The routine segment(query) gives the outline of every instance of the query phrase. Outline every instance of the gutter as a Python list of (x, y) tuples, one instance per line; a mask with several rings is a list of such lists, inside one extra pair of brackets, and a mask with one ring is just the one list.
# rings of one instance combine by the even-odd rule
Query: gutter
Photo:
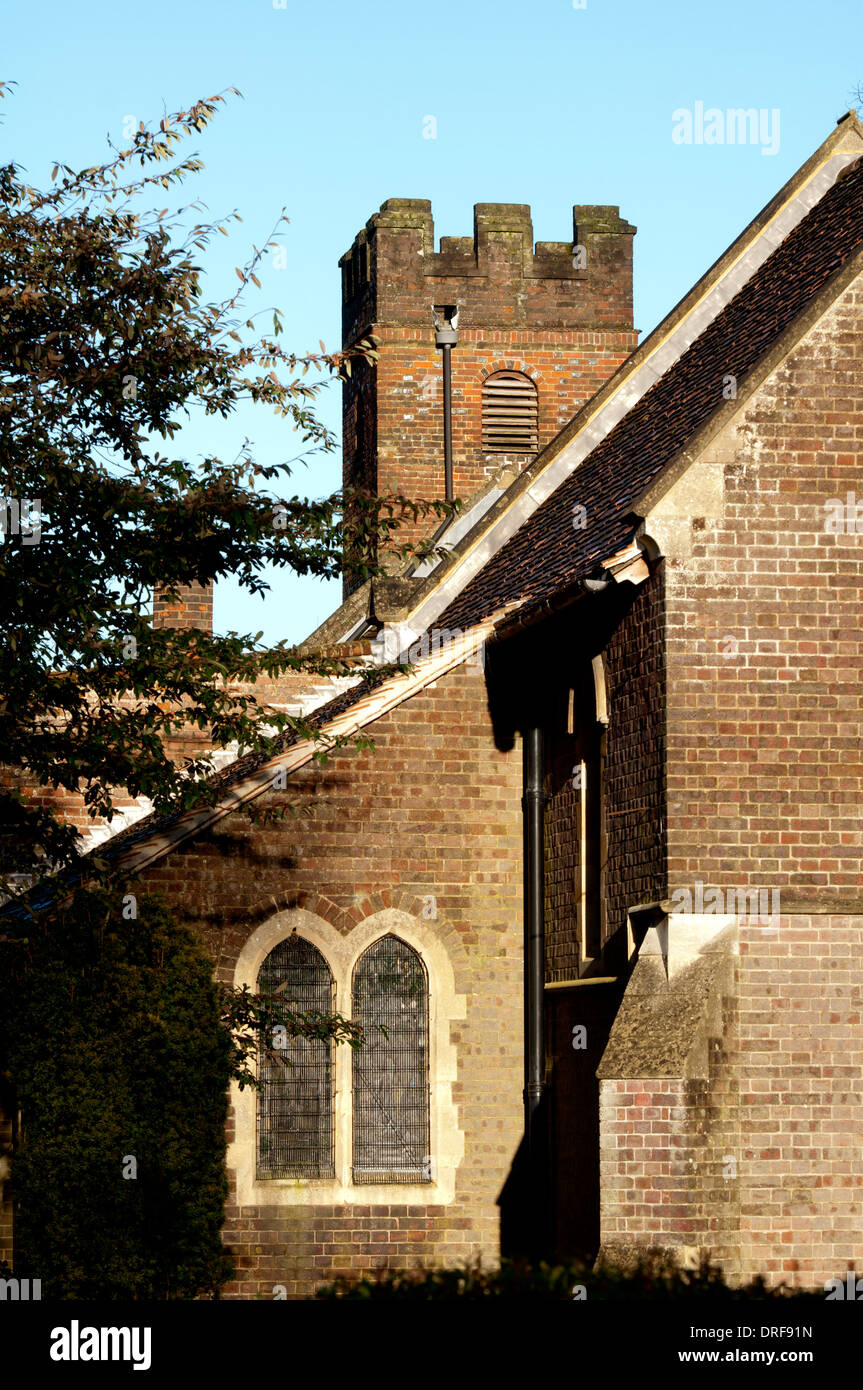
[(651, 573), (647, 549), (637, 538), (631, 544), (607, 559), (600, 562), (600, 567), (606, 570), (606, 576), (582, 577), (566, 588), (511, 615), (504, 615), (495, 625), (492, 640), (503, 640), (558, 614), (584, 597), (604, 591), (613, 583), (626, 582), (637, 584), (644, 582)]

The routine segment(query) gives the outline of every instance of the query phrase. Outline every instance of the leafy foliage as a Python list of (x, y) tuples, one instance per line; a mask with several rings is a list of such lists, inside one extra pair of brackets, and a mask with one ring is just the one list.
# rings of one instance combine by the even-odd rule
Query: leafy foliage
[[(174, 453), (173, 440), (189, 417), (229, 419), (247, 400), (275, 411), (298, 441), (303, 459), (336, 443), (314, 412), (320, 390), (376, 356), (370, 341), (343, 353), (298, 354), (284, 347), (282, 314), (274, 308), (263, 331), (242, 303), (274, 241), (252, 248), (230, 293), (214, 304), (202, 295), (202, 259), (212, 239), (238, 217), (186, 225), (195, 203), (172, 214), (152, 203), (203, 167), (197, 154), (182, 156), (183, 143), (205, 129), (226, 98), (218, 94), (139, 130), (108, 162), (79, 171), (58, 164), (48, 191), (29, 185), (13, 163), (0, 167), (0, 532), (0, 572), (5, 614), (0, 649), (0, 740), (4, 761), (35, 784), (82, 792), (89, 813), (111, 817), (114, 788), (149, 797), (161, 812), (210, 800), (206, 756), (175, 767), (163, 742), (188, 725), (207, 730), (206, 745), (274, 753), (285, 730), (316, 738), (313, 726), (237, 693), (236, 685), (295, 669), (344, 674), (345, 665), (280, 646), (265, 650), (252, 635), (215, 636), (152, 627), (149, 600), (155, 585), (176, 599), (179, 585), (232, 575), (252, 594), (266, 591), (262, 568), (271, 565), (324, 578), (341, 573), (344, 546), (360, 576), (377, 573), (376, 541), (392, 536), (405, 516), (452, 513), (452, 504), (337, 492), (321, 499), (288, 494), (291, 463), (260, 461), (245, 440), (225, 459), (211, 455), (193, 462)], [(15, 895), (14, 876), (75, 863), (77, 832), (7, 779), (0, 789), (0, 887)]]
[[(364, 1044), (364, 1031), (362, 1026), (336, 1013), (304, 1012), (290, 1009), (273, 996), (252, 993), (247, 986), (223, 990), (222, 1020), (232, 1041), (232, 1058), (231, 1075), (238, 1083), (241, 1090), (248, 1086), (260, 1089), (262, 1085), (258, 1078), (256, 1064), (261, 1042), (271, 1036), (276, 1027), (284, 1028), (286, 1038), (301, 1037), (345, 1043), (355, 1050)], [(289, 1066), (286, 1056), (280, 1055), (280, 1061)], [(379, 1031), (386, 1033), (384, 1026), (378, 1025)]]
[(480, 1262), (453, 1269), (382, 1270), (373, 1278), (340, 1277), (317, 1291), (316, 1298), (327, 1300), (370, 1301), (384, 1300), (423, 1301), (459, 1298), (471, 1300), (514, 1298), (536, 1301), (611, 1300), (669, 1300), (709, 1298), (735, 1301), (792, 1298), (811, 1298), (823, 1303), (823, 1293), (767, 1285), (761, 1276), (744, 1286), (734, 1287), (725, 1282), (721, 1268), (704, 1259), (695, 1270), (680, 1269), (667, 1256), (648, 1253), (630, 1268), (622, 1269), (607, 1263), (594, 1267), (571, 1261), (554, 1266), (542, 1263), (537, 1266), (518, 1261), (504, 1261), (498, 1269), (484, 1270)]
[(0, 979), (0, 1066), (13, 1080), (24, 1126), (12, 1167), (16, 1205), (16, 1274), (42, 1278), (44, 1296), (67, 1298), (186, 1298), (215, 1293), (232, 1270), (220, 1239), (227, 1189), (225, 1166), (226, 1089), (232, 1066), (232, 1040), (222, 1021), (223, 1000), (204, 950), (155, 898), (139, 900), (137, 919), (123, 920), (114, 894), (79, 891), (64, 907), (30, 925), (28, 945), (6, 953), (8, 968)]

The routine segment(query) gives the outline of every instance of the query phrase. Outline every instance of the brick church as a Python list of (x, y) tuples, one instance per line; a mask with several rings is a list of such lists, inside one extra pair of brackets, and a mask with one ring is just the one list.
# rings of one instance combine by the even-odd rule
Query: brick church
[[(863, 128), (850, 113), (640, 347), (632, 324), (632, 226), (611, 206), (575, 206), (571, 241), (534, 244), (528, 207), (477, 204), (472, 238), (436, 237), (428, 201), (388, 199), (341, 259), (344, 345), (374, 334), (380, 355), (345, 387), (344, 478), (385, 491), (440, 498), (448, 470), (462, 510), (436, 531), (432, 554), (347, 590), (340, 608), (303, 645), (352, 661), (352, 676), (285, 679), (267, 693), (272, 705), (312, 715), (327, 734), (367, 732), (375, 745), (312, 762), (313, 744), (287, 739), (277, 758), (224, 757), (217, 806), (166, 822), (129, 803), (123, 825), (89, 830), (197, 927), (223, 980), (279, 989), (300, 1007), (330, 1009), (385, 1028), (359, 1050), (296, 1042), (290, 1068), (274, 1051), (261, 1059), (264, 1090), (234, 1094), (228, 1156), (232, 1195), (224, 1234), (239, 1266), (229, 1297), (303, 1296), (335, 1274), (517, 1254), (621, 1258), (658, 1247), (689, 1263), (706, 1251), (730, 1277), (817, 1286), (863, 1261), (863, 875), (860, 813), (863, 541), (856, 500), (863, 435)], [(190, 594), (180, 610), (161, 609), (157, 621), (208, 626), (211, 596)], [(308, 814), (270, 823), (258, 813), (288, 796)], [(368, 672), (396, 656), (410, 665), (382, 682)]]

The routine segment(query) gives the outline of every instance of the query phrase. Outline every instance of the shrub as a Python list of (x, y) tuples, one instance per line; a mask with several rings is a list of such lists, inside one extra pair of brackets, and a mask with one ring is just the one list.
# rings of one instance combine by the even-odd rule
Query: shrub
[(535, 1267), (524, 1261), (503, 1261), (499, 1268), (487, 1270), (478, 1262), (454, 1269), (381, 1270), (373, 1277), (340, 1277), (317, 1291), (316, 1298), (358, 1301), (515, 1298), (539, 1301), (572, 1301), (576, 1296), (590, 1300), (670, 1300), (701, 1298), (736, 1300), (794, 1298), (817, 1298), (823, 1302), (823, 1293), (790, 1289), (783, 1285), (769, 1288), (760, 1276), (747, 1286), (733, 1287), (725, 1282), (721, 1268), (704, 1260), (696, 1270), (679, 1269), (667, 1256), (648, 1254), (628, 1269), (601, 1263), (593, 1267), (574, 1261), (553, 1266), (543, 1263)]
[(24, 1123), (12, 1170), (15, 1203), (16, 1274), (41, 1278), (44, 1298), (187, 1298), (216, 1293), (232, 1269), (220, 1238), (226, 1196), (225, 1129), (232, 1042), (220, 1019), (222, 1000), (208, 958), (189, 930), (178, 924), (158, 898), (140, 898), (135, 920), (123, 919), (116, 895), (103, 891), (78, 891), (71, 902), (28, 926), (28, 944), (15, 947), (15, 964), (0, 984), (0, 1055), (14, 1086)]

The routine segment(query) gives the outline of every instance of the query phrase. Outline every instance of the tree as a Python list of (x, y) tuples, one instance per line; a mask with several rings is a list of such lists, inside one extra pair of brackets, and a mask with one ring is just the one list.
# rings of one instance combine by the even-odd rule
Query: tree
[(14, 1158), (16, 1273), (41, 1279), (46, 1298), (163, 1298), (215, 1293), (231, 1271), (220, 1237), (227, 1191), (224, 1136), (231, 1043), (220, 1023), (220, 999), (204, 949), (158, 903), (141, 901), (137, 919), (125, 922), (114, 909), (114, 895), (80, 891), (50, 922), (44, 917), (30, 927), (25, 949), (8, 953), (12, 966), (0, 984), (0, 1046), (9, 1064), (24, 1119)]
[[(225, 97), (219, 94), (137, 131), (129, 146), (83, 172), (55, 165), (50, 191), (31, 187), (13, 163), (0, 168), (0, 508), (0, 574), (5, 612), (0, 649), (0, 740), (4, 761), (40, 785), (82, 792), (90, 815), (111, 817), (113, 788), (149, 797), (158, 811), (177, 810), (211, 798), (205, 756), (174, 766), (163, 741), (189, 723), (207, 731), (208, 745), (274, 753), (284, 730), (315, 737), (310, 725), (231, 692), (228, 685), (297, 668), (343, 674), (341, 663), (300, 656), (283, 644), (265, 651), (251, 635), (216, 636), (152, 628), (148, 601), (156, 583), (176, 597), (177, 585), (232, 574), (253, 594), (267, 589), (260, 570), (270, 564), (326, 578), (341, 572), (343, 545), (364, 574), (376, 574), (375, 542), (393, 534), (406, 516), (451, 513), (448, 503), (336, 493), (319, 499), (283, 494), (291, 464), (258, 460), (245, 441), (228, 461), (215, 456), (194, 462), (174, 454), (172, 442), (191, 411), (228, 420), (243, 400), (276, 410), (310, 453), (335, 444), (315, 413), (316, 397), (324, 384), (350, 373), (353, 357), (373, 358), (373, 345), (365, 341), (349, 352), (299, 355), (284, 346), (278, 308), (264, 333), (242, 312), (242, 299), (273, 239), (236, 268), (237, 286), (218, 303), (203, 300), (200, 257), (234, 217), (185, 227), (192, 205), (172, 213), (146, 205), (153, 193), (172, 189), (203, 166), (195, 153), (181, 158), (182, 143), (207, 126)], [(6, 781), (0, 788), (0, 888), (14, 896), (13, 875), (35, 876), (76, 863), (78, 834)]]

